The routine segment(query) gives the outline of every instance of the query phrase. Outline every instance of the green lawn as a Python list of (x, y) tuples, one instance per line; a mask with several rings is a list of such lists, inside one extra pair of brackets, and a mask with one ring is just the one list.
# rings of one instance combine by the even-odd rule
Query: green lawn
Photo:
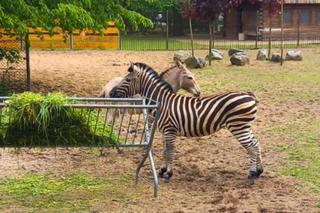
[[(303, 50), (305, 58), (303, 61), (295, 62), (293, 61), (285, 62), (283, 67), (276, 63), (272, 63), (267, 61), (263, 62), (253, 60), (249, 66), (243, 67), (230, 66), (228, 60), (218, 62), (214, 62), (212, 67), (194, 71), (204, 93), (208, 94), (220, 91), (235, 90), (251, 91), (255, 93), (260, 101), (260, 106), (263, 105), (263, 110), (259, 110), (258, 115), (267, 117), (263, 119), (263, 128), (259, 130), (260, 134), (264, 134), (268, 139), (270, 143), (266, 142), (266, 148), (285, 156), (281, 162), (281, 166), (277, 169), (279, 173), (292, 176), (296, 178), (316, 191), (320, 193), (320, 116), (319, 112), (320, 106), (320, 59), (320, 48)], [(270, 112), (276, 114), (283, 115), (280, 117), (274, 116), (277, 121), (270, 121), (268, 118)], [(249, 51), (250, 58), (254, 59), (256, 51)]]

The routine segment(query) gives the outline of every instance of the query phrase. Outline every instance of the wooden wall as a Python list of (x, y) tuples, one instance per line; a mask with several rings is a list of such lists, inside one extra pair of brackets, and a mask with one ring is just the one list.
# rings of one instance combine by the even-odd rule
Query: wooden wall
[[(73, 48), (78, 49), (114, 49), (119, 48), (119, 30), (115, 26), (113, 22), (110, 22), (108, 28), (103, 31), (105, 35), (100, 35), (100, 32), (95, 32), (88, 30), (81, 32), (77, 31), (73, 32), (72, 40)], [(52, 36), (49, 35), (48, 32), (40, 28), (34, 29), (29, 29), (30, 34), (29, 35), (30, 42), (31, 48), (38, 49), (51, 49), (70, 48), (70, 35), (64, 35), (61, 30), (58, 28), (54, 30), (54, 35)], [(10, 41), (15, 40), (18, 38), (4, 35), (0, 37), (0, 41)]]
[[(289, 24), (284, 24), (284, 35), (288, 38), (292, 37), (297, 37), (299, 18), (299, 9), (306, 9), (311, 11), (310, 22), (309, 24), (300, 24), (300, 38), (309, 38), (317, 36), (320, 36), (320, 20), (317, 20), (317, 12), (320, 11), (320, 4), (288, 4), (284, 6), (284, 10), (292, 10), (292, 23), (288, 25)], [(263, 30), (264, 28), (263, 35), (264, 37), (268, 37), (269, 31), (269, 18), (271, 18), (271, 23), (272, 33), (273, 37), (279, 37), (281, 33), (281, 16), (269, 16), (268, 12), (264, 7), (263, 20), (264, 20), (263, 25)]]

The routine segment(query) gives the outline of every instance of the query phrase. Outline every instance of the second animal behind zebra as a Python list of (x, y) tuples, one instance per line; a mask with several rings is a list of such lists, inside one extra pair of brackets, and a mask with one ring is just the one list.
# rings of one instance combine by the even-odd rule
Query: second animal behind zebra
[[(194, 77), (194, 76), (191, 71), (188, 70), (185, 65), (178, 61), (175, 66), (173, 66), (160, 73), (160, 78), (167, 82), (172, 88), (173, 92), (177, 93), (176, 92), (181, 89), (185, 90), (193, 95), (197, 97), (201, 94), (200, 88)], [(115, 87), (120, 84), (123, 79), (123, 77), (118, 77), (111, 79), (103, 88), (99, 95), (99, 97), (108, 98), (110, 97), (110, 91)], [(140, 95), (135, 95), (135, 97), (140, 97)]]

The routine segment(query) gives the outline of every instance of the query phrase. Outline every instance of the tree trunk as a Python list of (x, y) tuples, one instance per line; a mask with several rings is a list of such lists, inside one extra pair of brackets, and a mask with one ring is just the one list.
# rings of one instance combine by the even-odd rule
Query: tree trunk
[(270, 60), (271, 48), (271, 40), (272, 36), (271, 23), (271, 17), (269, 13), (269, 31), (268, 46), (268, 57)]
[(209, 61), (209, 66), (211, 66), (211, 56), (212, 42), (212, 25), (213, 24), (209, 23), (209, 36), (210, 34), (209, 43), (209, 49), (208, 56), (209, 58), (208, 57)]
[(282, 67), (283, 63), (283, 5), (284, 1), (283, 3), (284, 0), (281, 0), (281, 60), (280, 64)]
[(193, 37), (192, 22), (191, 17), (189, 17), (189, 27), (190, 33), (191, 43), (192, 57), (194, 57), (194, 50), (193, 41)]

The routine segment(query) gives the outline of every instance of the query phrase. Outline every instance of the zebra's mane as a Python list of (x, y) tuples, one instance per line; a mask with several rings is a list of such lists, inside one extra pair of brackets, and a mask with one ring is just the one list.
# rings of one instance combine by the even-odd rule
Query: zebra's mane
[(158, 81), (160, 84), (165, 86), (165, 89), (167, 89), (171, 91), (172, 93), (173, 91), (173, 90), (170, 84), (168, 83), (164, 80), (163, 81), (162, 75), (158, 73), (152, 68), (144, 63), (138, 62), (133, 64), (139, 67), (141, 71), (146, 72), (150, 77), (155, 79), (157, 83)]

